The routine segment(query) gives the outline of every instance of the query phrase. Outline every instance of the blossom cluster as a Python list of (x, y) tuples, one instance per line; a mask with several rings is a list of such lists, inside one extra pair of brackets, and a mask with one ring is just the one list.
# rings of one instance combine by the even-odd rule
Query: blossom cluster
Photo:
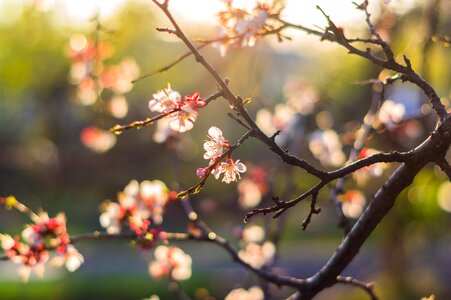
[(232, 290), (225, 298), (225, 300), (248, 300), (246, 299), (253, 300), (263, 300), (264, 298), (264, 294), (261, 288), (257, 286), (253, 286), (247, 290), (240, 288)]
[(314, 111), (317, 100), (318, 101), (319, 97), (315, 89), (298, 78), (291, 78), (284, 87), (284, 95), (287, 100), (286, 103), (279, 103), (274, 108), (274, 112), (267, 108), (263, 108), (258, 111), (256, 115), (256, 123), (259, 127), (266, 135), (271, 136), (277, 131), (280, 131), (277, 137), (276, 142), (280, 145), (287, 145), (289, 141), (296, 140), (302, 137), (305, 124), (304, 119)]
[(366, 199), (364, 195), (359, 190), (351, 189), (346, 192), (337, 198), (342, 202), (342, 209), (345, 216), (351, 218), (359, 218), (362, 213), (365, 207), (366, 203)]
[[(102, 42), (94, 41), (82, 34), (75, 34), (70, 38), (68, 53), (72, 60), (69, 79), (71, 83), (77, 86), (76, 95), (77, 102), (82, 105), (89, 106), (96, 104), (106, 106), (101, 109), (116, 118), (123, 118), (127, 115), (128, 109), (127, 99), (124, 94), (131, 90), (133, 86), (132, 81), (139, 76), (139, 69), (133, 58), (126, 58), (116, 65), (104, 62), (112, 55), (112, 47), (106, 43)], [(103, 153), (112, 148), (116, 142), (116, 137), (109, 132), (96, 127), (89, 127), (82, 131), (80, 137), (83, 145), (95, 152)], [(98, 102), (101, 94), (108, 89), (108, 100), (102, 103)]]
[[(31, 213), (35, 224), (30, 224), (22, 231), (21, 238), (18, 236), (13, 237), (8, 234), (0, 234), (0, 246), (4, 251), (6, 256), (14, 263), (20, 265), (19, 274), (27, 282), (33, 269), (38, 276), (42, 277), (45, 269), (45, 265), (49, 260), (49, 250), (56, 249), (56, 255), (50, 261), (51, 265), (59, 267), (65, 265), (68, 270), (72, 272), (79, 268), (83, 261), (83, 257), (70, 242), (69, 235), (66, 228), (66, 218), (64, 214), (60, 212), (55, 218), (50, 218), (47, 213), (42, 212), (38, 215)], [(25, 207), (14, 198), (10, 196), (6, 198), (0, 198), (2, 204), (5, 204), (11, 207)]]
[(159, 240), (164, 239), (164, 234), (159, 228), (155, 229), (150, 228), (150, 224), (162, 224), (163, 218), (164, 208), (170, 197), (170, 193), (168, 188), (163, 182), (158, 180), (150, 181), (144, 181), (140, 183), (133, 179), (117, 196), (119, 202), (113, 202), (108, 200), (104, 202), (101, 208), (100, 223), (106, 230), (110, 234), (116, 234), (121, 232), (123, 226), (128, 223), (129, 229), (137, 235), (137, 242), (140, 247), (146, 249), (151, 247)]
[(263, 228), (257, 225), (253, 224), (248, 224), (243, 230), (241, 240), (242, 249), (237, 253), (240, 259), (257, 269), (259, 269), (271, 263), (272, 263), (274, 256), (276, 252), (276, 248), (274, 244), (268, 241), (264, 241), (265, 237), (265, 232)]
[(223, 173), (222, 182), (229, 183), (233, 181), (237, 181), (241, 178), (240, 173), (246, 172), (247, 168), (240, 160), (233, 160), (230, 155), (226, 155), (226, 159), (225, 162), (221, 162), (226, 152), (230, 147), (228, 140), (224, 138), (222, 131), (217, 127), (212, 126), (208, 131), (207, 138), (204, 144), (204, 150), (206, 151), (203, 157), (210, 161), (208, 167), (197, 169), (196, 173), (199, 178), (202, 178), (211, 173), (218, 180)]
[(155, 260), (149, 264), (149, 272), (152, 278), (157, 280), (162, 278), (169, 277), (176, 281), (185, 280), (190, 278), (192, 270), (191, 269), (192, 261), (191, 257), (179, 248), (172, 246), (168, 247), (163, 245), (160, 245), (155, 249), (154, 254)]
[(127, 112), (127, 106), (124, 94), (130, 91), (133, 86), (132, 81), (138, 77), (139, 73), (139, 69), (133, 58), (126, 58), (116, 65), (110, 64), (106, 64), (105, 60), (111, 56), (112, 52), (112, 47), (104, 42), (95, 42), (82, 34), (76, 34), (71, 37), (69, 45), (69, 55), (72, 59), (72, 63), (70, 73), (70, 82), (77, 85), (77, 100), (84, 105), (93, 105), (97, 101), (100, 94), (104, 89), (108, 89), (112, 91), (113, 96), (111, 97), (110, 112), (114, 117), (123, 118)]
[(342, 149), (342, 144), (339, 136), (332, 128), (327, 130), (318, 130), (312, 133), (309, 143), (309, 148), (315, 158), (319, 159), (322, 164), (326, 166), (340, 166), (345, 162), (346, 158), (344, 153)]
[[(157, 128), (161, 131), (165, 130), (166, 132), (165, 136), (170, 135), (170, 131), (167, 131), (169, 129), (176, 132), (183, 133), (192, 129), (197, 118), (198, 114), (198, 108), (205, 106), (206, 102), (202, 99), (198, 93), (195, 93), (191, 96), (185, 96), (183, 100), (180, 93), (172, 89), (169, 84), (168, 87), (155, 93), (150, 101), (149, 100), (148, 106), (151, 111), (170, 115), (171, 120), (167, 121), (160, 120)], [(165, 140), (164, 138), (160, 138), (160, 140)]]
[(257, 3), (253, 9), (250, 12), (243, 8), (239, 8), (234, 5), (232, 0), (223, 1), (226, 5), (225, 10), (218, 13), (219, 24), (221, 25), (216, 44), (219, 48), (223, 57), (230, 46), (240, 47), (253, 46), (257, 40), (259, 36), (263, 35), (274, 28), (270, 23), (270, 17), (278, 15), (283, 8), (282, 1), (274, 1), (271, 5), (267, 3)]
[[(357, 185), (362, 186), (367, 183), (370, 178), (382, 176), (383, 172), (389, 166), (382, 163), (376, 163), (378, 164), (373, 164), (360, 169), (356, 171), (352, 174), (354, 180), (356, 181)], [(359, 152), (357, 158), (362, 159), (367, 158), (367, 157), (381, 152), (373, 148), (363, 147)]]
[(240, 205), (243, 209), (248, 209), (253, 208), (260, 204), (262, 197), (268, 192), (267, 175), (267, 171), (261, 167), (257, 167), (252, 169), (248, 176), (239, 182), (237, 187), (238, 193), (238, 201)]

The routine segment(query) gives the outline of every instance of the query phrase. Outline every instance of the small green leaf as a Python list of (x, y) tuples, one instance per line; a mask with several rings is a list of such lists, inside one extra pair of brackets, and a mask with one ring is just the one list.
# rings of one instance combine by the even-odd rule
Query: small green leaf
[(247, 98), (243, 100), (242, 103), (244, 105), (250, 104), (252, 102), (252, 98)]
[(181, 191), (183, 192), (179, 192), (176, 196), (177, 198), (182, 199), (186, 197), (187, 197), (188, 193), (187, 191)]
[(123, 131), (123, 129), (121, 125), (116, 125), (111, 129), (111, 133), (112, 132), (117, 135), (120, 135)]

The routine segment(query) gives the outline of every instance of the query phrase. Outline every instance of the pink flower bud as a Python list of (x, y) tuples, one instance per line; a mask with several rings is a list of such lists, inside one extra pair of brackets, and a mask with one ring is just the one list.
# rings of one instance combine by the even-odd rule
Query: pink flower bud
[(206, 174), (206, 169), (204, 168), (199, 168), (196, 170), (196, 174), (199, 178), (203, 178)]

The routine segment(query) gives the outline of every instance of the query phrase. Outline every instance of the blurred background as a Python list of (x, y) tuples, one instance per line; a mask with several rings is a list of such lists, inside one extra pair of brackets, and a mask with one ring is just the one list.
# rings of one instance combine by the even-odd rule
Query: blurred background
[[(209, 127), (218, 126), (231, 143), (244, 133), (244, 129), (226, 115), (228, 104), (220, 98), (202, 109), (193, 130), (176, 137), (156, 134), (156, 125), (129, 131), (116, 137), (104, 129), (149, 117), (148, 100), (168, 83), (184, 96), (198, 92), (205, 98), (216, 91), (214, 80), (190, 57), (167, 71), (129, 85), (130, 81), (167, 65), (186, 52), (185, 46), (172, 37), (156, 31), (155, 27), (170, 26), (150, 1), (0, 0), (0, 196), (13, 195), (34, 210), (41, 208), (53, 215), (63, 210), (67, 214), (69, 234), (78, 234), (100, 230), (99, 207), (105, 199), (116, 200), (116, 194), (132, 180), (162, 180), (172, 189), (193, 186), (198, 180), (194, 170), (207, 165), (203, 157), (203, 144)], [(358, 83), (373, 78), (384, 78), (390, 73), (346, 52), (340, 47), (294, 31), (286, 31), (293, 40), (279, 43), (275, 37), (260, 39), (253, 48), (230, 49), (223, 58), (216, 47), (206, 47), (203, 53), (220, 74), (229, 79), (232, 90), (244, 98), (253, 99), (246, 107), (267, 132), (282, 128), (279, 144), (319, 167), (332, 170), (344, 164), (375, 92), (371, 85)], [(430, 165), (418, 174), (413, 184), (399, 196), (395, 207), (383, 221), (344, 274), (375, 283), (380, 299), (416, 299), (433, 294), (439, 299), (451, 298), (451, 184), (437, 167)], [(162, 299), (171, 299), (167, 281), (153, 281), (148, 275), (147, 266), (150, 255), (122, 241), (108, 242), (91, 241), (78, 244), (77, 248), (85, 257), (85, 264), (75, 273), (48, 268), (44, 279), (31, 278), (30, 284), (22, 283), (14, 264), (0, 263), (0, 299), (74, 299), (89, 298), (142, 299), (156, 293)], [(370, 8), (374, 22), (383, 37), (389, 41), (397, 55), (407, 54), (415, 67), (450, 107), (450, 47), (439, 38), (449, 35), (451, 28), (451, 6), (449, 1), (429, 0), (423, 1), (393, 0), (389, 5), (373, 0)], [(276, 266), (281, 272), (299, 277), (311, 276), (325, 263), (343, 238), (328, 189), (318, 195), (322, 213), (314, 217), (307, 231), (301, 231), (300, 226), (308, 211), (307, 202), (293, 209), (280, 219), (257, 217), (251, 221), (266, 228), (269, 237), (281, 231)], [(408, 84), (397, 84), (387, 87), (385, 103), (373, 124), (366, 146), (379, 151), (406, 150), (419, 145), (434, 127), (435, 117), (420, 91)], [(222, 299), (232, 288), (260, 285), (258, 278), (237, 266), (223, 250), (213, 245), (185, 242), (178, 245), (193, 257), (193, 276), (181, 285), (194, 299)], [(282, 165), (274, 154), (254, 140), (250, 140), (233, 155), (248, 166), (246, 177), (262, 184), (260, 206), (271, 205), (271, 194), (286, 200), (300, 194), (316, 182), (304, 172)], [(200, 216), (218, 233), (228, 238), (237, 247), (247, 205), (235, 182), (229, 185), (210, 179), (207, 186), (191, 199)], [(327, 25), (314, 5), (318, 4), (351, 36), (368, 37), (363, 14), (349, 1), (288, 1), (283, 18), (310, 27)], [(224, 5), (216, 0), (171, 0), (171, 6), (179, 23), (192, 39), (210, 39), (217, 34), (218, 25), (215, 15)], [(395, 168), (393, 164), (375, 172), (359, 173), (346, 181), (342, 201), (357, 204), (345, 212), (351, 217), (358, 217), (365, 203)], [(162, 226), (165, 231), (185, 232), (187, 221), (179, 202), (170, 202)], [(0, 210), (0, 233), (19, 234), (28, 220), (16, 211)], [(361, 299), (365, 296), (361, 290), (337, 285), (320, 294), (317, 299)], [(97, 78), (105, 88), (99, 88), (99, 83), (82, 80), (84, 55), (95, 57), (92, 72), (113, 70), (111, 77)], [(289, 295), (293, 291), (269, 286), (276, 299)], [(130, 75), (120, 85), (117, 73)], [(254, 1), (237, 1), (240, 5), (252, 7)], [(92, 44), (97, 52), (89, 54)], [(116, 77), (113, 85), (107, 80)]]

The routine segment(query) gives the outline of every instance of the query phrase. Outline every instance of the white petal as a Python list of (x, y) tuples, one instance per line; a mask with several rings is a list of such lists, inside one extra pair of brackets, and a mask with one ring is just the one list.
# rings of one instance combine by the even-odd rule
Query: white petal
[(242, 173), (246, 172), (247, 168), (243, 163), (236, 161), (239, 162), (235, 164), (234, 169), (234, 170)]
[(217, 127), (212, 126), (208, 131), (208, 135), (214, 139), (220, 140), (223, 139), (223, 134), (221, 130)]

